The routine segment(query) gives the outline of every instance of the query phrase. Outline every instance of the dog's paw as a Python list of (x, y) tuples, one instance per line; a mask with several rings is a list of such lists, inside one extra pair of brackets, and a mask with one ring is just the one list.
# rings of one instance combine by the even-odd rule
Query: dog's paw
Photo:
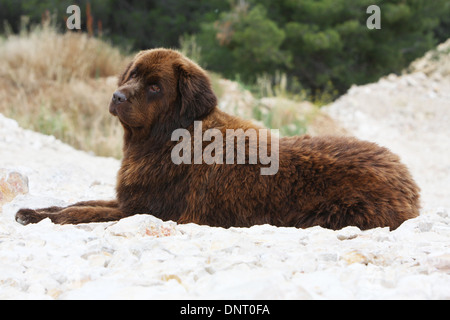
[(15, 219), (19, 224), (26, 225), (32, 223), (37, 223), (43, 219), (45, 217), (43, 217), (38, 213), (34, 210), (30, 209), (20, 209), (16, 214)]

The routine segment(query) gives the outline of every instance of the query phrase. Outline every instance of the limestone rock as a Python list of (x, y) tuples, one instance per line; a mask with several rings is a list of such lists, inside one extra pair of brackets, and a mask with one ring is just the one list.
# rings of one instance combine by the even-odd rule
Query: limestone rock
[(28, 178), (20, 173), (18, 172), (5, 169), (0, 169), (0, 212), (1, 210), (1, 206), (6, 203), (14, 199), (17, 195), (21, 194), (25, 194), (29, 192), (28, 183)]

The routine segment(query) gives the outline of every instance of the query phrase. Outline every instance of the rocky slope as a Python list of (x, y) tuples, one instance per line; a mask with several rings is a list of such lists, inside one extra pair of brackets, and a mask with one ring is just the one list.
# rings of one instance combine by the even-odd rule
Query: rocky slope
[(351, 134), (363, 139), (377, 142), (381, 145), (389, 147), (392, 151), (400, 155), (402, 159), (409, 167), (422, 190), (423, 205), (425, 210), (443, 206), (450, 207), (450, 77), (450, 40), (410, 65), (409, 72), (399, 76), (392, 74), (381, 79), (377, 83), (352, 87), (347, 94), (343, 96), (331, 105), (322, 109), (327, 113), (341, 126)]

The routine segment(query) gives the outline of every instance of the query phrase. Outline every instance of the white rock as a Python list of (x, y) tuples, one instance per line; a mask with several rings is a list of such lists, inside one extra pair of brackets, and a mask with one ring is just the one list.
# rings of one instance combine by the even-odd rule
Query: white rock
[(24, 175), (14, 170), (8, 170), (0, 168), (0, 211), (1, 213), (1, 208), (5, 203), (9, 202), (14, 199), (17, 195), (24, 194), (28, 193), (29, 189), (28, 182), (28, 178)]

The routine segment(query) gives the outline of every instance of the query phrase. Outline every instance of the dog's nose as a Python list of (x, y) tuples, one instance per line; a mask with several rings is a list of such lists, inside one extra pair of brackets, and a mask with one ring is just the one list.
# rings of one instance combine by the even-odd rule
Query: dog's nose
[(115, 104), (120, 104), (127, 100), (127, 97), (120, 91), (115, 91), (113, 95), (112, 102)]

